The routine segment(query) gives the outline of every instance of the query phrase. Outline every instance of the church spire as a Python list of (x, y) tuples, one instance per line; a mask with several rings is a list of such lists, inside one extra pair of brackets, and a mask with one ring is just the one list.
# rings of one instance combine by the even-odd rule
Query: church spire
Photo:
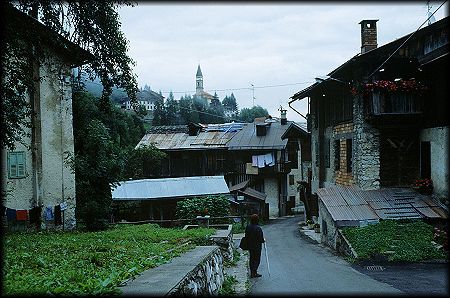
[(203, 78), (200, 66), (199, 64), (198, 67), (196, 75), (196, 95), (201, 95), (201, 94), (203, 91)]

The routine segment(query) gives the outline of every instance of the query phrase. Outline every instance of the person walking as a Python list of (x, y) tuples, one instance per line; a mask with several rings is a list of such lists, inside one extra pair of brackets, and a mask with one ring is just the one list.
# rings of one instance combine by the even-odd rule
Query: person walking
[(249, 259), (250, 266), (251, 278), (258, 277), (263, 276), (257, 272), (258, 266), (259, 268), (262, 246), (265, 241), (261, 227), (258, 225), (259, 221), (259, 217), (258, 214), (252, 214), (250, 217), (250, 224), (246, 226), (245, 234), (248, 244), (250, 258)]

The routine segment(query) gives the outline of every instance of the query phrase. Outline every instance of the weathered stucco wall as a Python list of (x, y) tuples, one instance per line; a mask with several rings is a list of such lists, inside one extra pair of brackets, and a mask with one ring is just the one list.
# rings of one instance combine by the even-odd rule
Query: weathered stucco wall
[(431, 156), (431, 179), (433, 180), (434, 192), (436, 196), (448, 198), (449, 192), (448, 187), (450, 183), (449, 174), (448, 154), (449, 150), (449, 127), (437, 127), (433, 128), (423, 129), (420, 133), (420, 141), (426, 141), (430, 142)]
[[(18, 179), (8, 179), (7, 165), (2, 165), (3, 189), (6, 193), (5, 206), (9, 208), (29, 210), (36, 206), (52, 207), (66, 201), (69, 207), (64, 211), (65, 229), (75, 228), (75, 176), (65, 158), (74, 155), (72, 93), (70, 75), (70, 70), (55, 59), (39, 68), (39, 75), (42, 79), (40, 84), (38, 100), (40, 104), (37, 111), (39, 115), (40, 129), (36, 135), (38, 142), (36, 153), (37, 159), (42, 159), (42, 167), (36, 166), (37, 162), (33, 160), (31, 145), (32, 141), (31, 137), (25, 137), (23, 142), (29, 146), (27, 147), (17, 142), (15, 151), (26, 151), (25, 169), (26, 177)], [(53, 226), (50, 221), (47, 226), (44, 217), (45, 208), (42, 208), (42, 228)], [(7, 160), (7, 150), (3, 150), (2, 154), (5, 161)], [(32, 131), (27, 129), (31, 136)]]
[(264, 181), (264, 188), (266, 196), (266, 201), (269, 205), (269, 216), (272, 217), (278, 217), (279, 215), (279, 193), (280, 191), (278, 186), (278, 182), (276, 178), (265, 178)]

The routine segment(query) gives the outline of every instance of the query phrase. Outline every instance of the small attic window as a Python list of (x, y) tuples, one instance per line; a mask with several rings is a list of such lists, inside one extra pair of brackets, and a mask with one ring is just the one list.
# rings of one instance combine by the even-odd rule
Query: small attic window
[(371, 26), (370, 22), (369, 24), (368, 22), (366, 25), (367, 28), (370, 28)]

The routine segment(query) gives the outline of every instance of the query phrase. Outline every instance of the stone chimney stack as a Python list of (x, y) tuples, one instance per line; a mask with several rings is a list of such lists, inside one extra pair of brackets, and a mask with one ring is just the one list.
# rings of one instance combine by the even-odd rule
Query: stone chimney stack
[(379, 20), (363, 20), (358, 24), (361, 24), (361, 54), (363, 54), (373, 49), (377, 48), (377, 33), (376, 22)]
[(286, 110), (281, 107), (280, 108), (281, 116), (280, 121), (281, 125), (286, 125), (287, 123), (287, 119), (286, 114), (287, 110)]

